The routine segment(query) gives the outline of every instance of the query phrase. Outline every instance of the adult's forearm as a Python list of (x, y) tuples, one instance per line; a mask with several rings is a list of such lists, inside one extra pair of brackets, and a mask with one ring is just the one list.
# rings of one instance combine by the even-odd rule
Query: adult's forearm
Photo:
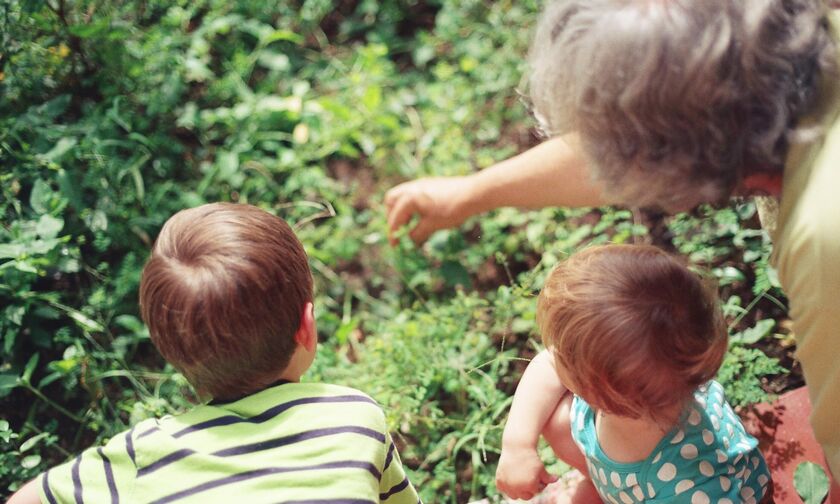
[(485, 212), (495, 208), (510, 206), (535, 209), (552, 206), (579, 207), (600, 206), (609, 203), (604, 199), (602, 187), (593, 181), (576, 134), (553, 138), (525, 152), (471, 175), (471, 189), (466, 199), (467, 213), (473, 215)]

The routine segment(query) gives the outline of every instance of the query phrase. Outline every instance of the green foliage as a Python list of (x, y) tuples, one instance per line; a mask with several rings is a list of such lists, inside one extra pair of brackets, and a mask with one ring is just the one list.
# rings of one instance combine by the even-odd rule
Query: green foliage
[(28, 439), (22, 440), (20, 434), (12, 429), (8, 421), (0, 419), (0, 476), (5, 480), (16, 482), (21, 484), (35, 477), (39, 472), (37, 468), (41, 465), (42, 457), (38, 452), (55, 444), (57, 438), (47, 432), (36, 434)]
[[(405, 239), (394, 249), (387, 246), (381, 195), (397, 181), (424, 175), (465, 174), (516, 153), (534, 142), (530, 119), (515, 90), (522, 80), (529, 34), (539, 7), (538, 2), (426, 0), (260, 2), (232, 1), (9, 0), (0, 9), (0, 315), (0, 494), (87, 446), (148, 417), (185, 410), (194, 396), (185, 379), (159, 359), (139, 318), (136, 295), (143, 262), (162, 223), (176, 210), (210, 201), (245, 201), (275, 212), (293, 223), (309, 254), (316, 281), (321, 351), (309, 379), (324, 379), (364, 389), (385, 406), (405, 460), (427, 501), (463, 502), (469, 497), (497, 496), (493, 480), (504, 418), (525, 360), (534, 354), (534, 297), (551, 267), (575, 250), (590, 243), (646, 241), (652, 237), (631, 210), (500, 209), (457, 230), (439, 233), (419, 250)], [(667, 222), (676, 248), (720, 281), (733, 333), (767, 318), (784, 317), (783, 300), (774, 272), (768, 267), (769, 239), (752, 225), (753, 206), (743, 205), (678, 216)], [(764, 398), (758, 377), (781, 370), (758, 348), (767, 336), (758, 328), (735, 338), (721, 374), (731, 398), (742, 404)]]
[[(355, 329), (349, 345), (332, 360), (318, 360), (312, 378), (359, 387), (371, 394), (385, 407), (389, 422), (404, 439), (403, 459), (418, 464), (421, 472), (415, 473), (414, 480), (426, 500), (460, 502), (458, 496), (466, 493), (477, 497), (493, 486), (492, 472), (483, 467), (492, 464), (486, 453), (498, 453), (503, 419), (511, 397), (497, 387), (499, 376), (507, 374), (513, 350), (499, 352), (494, 335), (504, 335), (511, 320), (494, 318), (495, 306), (477, 295), (460, 293), (443, 303), (418, 303), (397, 313), (390, 319), (372, 318), (363, 322), (362, 329)], [(465, 467), (472, 467), (472, 480), (463, 480)]]
[(828, 494), (829, 488), (829, 479), (822, 467), (812, 462), (802, 462), (797, 467), (794, 474), (794, 484), (797, 492), (805, 504), (820, 504), (824, 501)]
[(760, 320), (753, 326), (730, 336), (730, 346), (717, 377), (724, 387), (727, 400), (734, 405), (747, 405), (767, 400), (767, 393), (762, 387), (762, 379), (768, 376), (778, 374), (785, 371), (776, 358), (770, 357), (754, 345), (763, 339), (768, 337), (775, 325), (775, 321), (769, 319)]

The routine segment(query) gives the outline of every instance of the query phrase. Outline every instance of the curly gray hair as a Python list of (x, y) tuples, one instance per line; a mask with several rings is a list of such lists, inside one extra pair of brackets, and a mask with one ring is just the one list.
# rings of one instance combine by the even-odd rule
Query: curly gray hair
[(837, 49), (828, 21), (826, 4), (819, 0), (556, 0), (548, 6), (540, 21), (530, 55), (531, 66), (530, 94), (536, 115), (548, 135), (578, 131), (595, 177), (606, 185), (608, 195), (617, 202), (675, 210), (687, 209), (704, 202), (719, 202), (729, 197), (745, 175), (761, 172), (781, 173), (788, 147), (794, 141), (797, 119), (812, 111), (821, 92), (823, 76), (836, 73)]

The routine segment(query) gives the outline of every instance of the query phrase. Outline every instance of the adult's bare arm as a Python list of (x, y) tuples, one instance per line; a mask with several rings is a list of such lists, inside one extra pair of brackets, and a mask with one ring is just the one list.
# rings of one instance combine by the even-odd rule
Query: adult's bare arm
[(409, 222), (414, 215), (418, 215), (419, 222), (409, 235), (416, 243), (423, 243), (434, 231), (458, 226), (471, 216), (504, 206), (511, 206), (534, 209), (552, 206), (580, 207), (606, 205), (601, 187), (592, 180), (576, 134), (552, 138), (525, 152), (469, 176), (424, 178), (404, 183), (392, 188), (385, 196), (390, 234), (393, 242), (395, 231)]

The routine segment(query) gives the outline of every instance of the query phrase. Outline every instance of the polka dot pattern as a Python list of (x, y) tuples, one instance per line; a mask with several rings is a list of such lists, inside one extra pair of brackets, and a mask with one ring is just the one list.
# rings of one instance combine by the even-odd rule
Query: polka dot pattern
[(687, 460), (691, 460), (696, 458), (698, 454), (698, 450), (695, 444), (687, 443), (682, 445), (680, 449), (680, 454), (683, 458)]
[(691, 409), (690, 413), (687, 420), (690, 425), (695, 426), (699, 425), (701, 421), (701, 416), (699, 412), (695, 409)]
[(684, 479), (677, 483), (675, 490), (676, 493), (679, 494), (689, 489), (694, 487), (694, 482), (688, 479)]
[(702, 490), (698, 490), (692, 494), (691, 504), (710, 504), (710, 500), (708, 495), (704, 492)]
[(572, 425), (580, 425), (581, 430), (572, 429), (572, 436), (585, 454), (592, 479), (603, 501), (615, 504), (637, 504), (647, 499), (696, 504), (727, 504), (756, 502), (762, 498), (769, 483), (769, 474), (765, 463), (757, 449), (757, 441), (748, 435), (728, 404), (723, 401), (722, 387), (714, 382), (710, 382), (706, 392), (695, 391), (695, 400), (686, 408), (681, 424), (662, 440), (646, 460), (630, 467), (623, 464), (617, 464), (605, 457), (594, 429), (594, 411), (579, 398), (573, 400)]
[(661, 481), (666, 482), (670, 481), (674, 479), (677, 473), (675, 465), (669, 462), (665, 462), (660, 468), (657, 472), (657, 476)]

